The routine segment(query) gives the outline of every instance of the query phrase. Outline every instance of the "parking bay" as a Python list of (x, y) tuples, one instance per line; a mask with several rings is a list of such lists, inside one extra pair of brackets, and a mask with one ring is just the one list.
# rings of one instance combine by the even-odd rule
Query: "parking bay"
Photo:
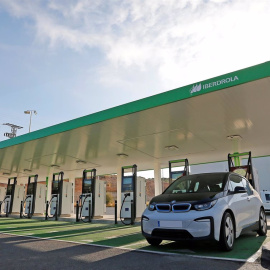
[(74, 242), (80, 244), (84, 244), (123, 248), (133, 250), (137, 250), (149, 252), (157, 252), (186, 255), (218, 258), (248, 261), (254, 261), (258, 256), (258, 252), (264, 243), (270, 241), (270, 229), (267, 237), (263, 237), (253, 234), (249, 234), (243, 235), (235, 241), (234, 251), (228, 252), (219, 251), (217, 247), (216, 243), (202, 241), (185, 241), (181, 242), (163, 241), (159, 247), (154, 247), (150, 246), (141, 234), (139, 225), (133, 226), (129, 226), (100, 223), (95, 223), (91, 224), (85, 223), (78, 223), (63, 221), (47, 221), (32, 219), (0, 218), (0, 233), (12, 234), (13, 235), (65, 241)]

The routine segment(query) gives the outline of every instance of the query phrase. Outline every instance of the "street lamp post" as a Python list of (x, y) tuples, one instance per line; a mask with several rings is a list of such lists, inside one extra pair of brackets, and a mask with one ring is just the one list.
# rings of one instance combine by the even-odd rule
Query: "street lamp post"
[(37, 112), (36, 110), (28, 110), (23, 112), (26, 114), (30, 114), (30, 118), (29, 129), (29, 134), (31, 130), (31, 124), (32, 114), (33, 112), (36, 116)]

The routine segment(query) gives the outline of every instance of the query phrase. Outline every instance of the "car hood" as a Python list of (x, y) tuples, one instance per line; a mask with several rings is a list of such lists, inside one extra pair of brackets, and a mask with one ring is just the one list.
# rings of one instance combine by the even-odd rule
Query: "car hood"
[(211, 201), (217, 197), (221, 197), (219, 196), (215, 196), (219, 193), (215, 192), (206, 192), (202, 193), (194, 193), (174, 194), (162, 194), (157, 196), (152, 199), (150, 203), (165, 203), (165, 202), (169, 203), (173, 201), (180, 202), (204, 202)]

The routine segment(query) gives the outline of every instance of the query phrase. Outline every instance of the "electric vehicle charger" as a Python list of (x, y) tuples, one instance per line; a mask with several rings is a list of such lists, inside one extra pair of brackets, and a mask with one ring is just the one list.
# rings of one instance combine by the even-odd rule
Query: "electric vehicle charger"
[[(2, 217), (2, 205), (6, 203), (6, 201), (7, 197), (6, 196), (3, 200), (3, 201), (0, 202), (0, 217)], [(6, 211), (5, 213), (5, 211), (4, 209), (4, 212), (7, 218), (8, 214)]]
[[(248, 152), (228, 154), (228, 167), (230, 172), (235, 172), (243, 176), (248, 179), (250, 183), (256, 191), (257, 190), (260, 194), (260, 189), (258, 175), (254, 169), (252, 162), (251, 151)], [(240, 157), (244, 157), (242, 156), (248, 156), (247, 163), (246, 165), (241, 165), (241, 162)]]
[(26, 195), (26, 199), (25, 197), (24, 201), (22, 201), (22, 208), (20, 212), (20, 217), (25, 218), (31, 218), (29, 214), (25, 214), (24, 210), (23, 212), (24, 207), (23, 206), (25, 205), (26, 201), (30, 196)]
[(130, 196), (130, 193), (126, 193), (125, 195), (124, 193), (124, 199), (123, 199), (120, 211), (120, 222), (121, 220), (122, 224), (127, 225), (131, 225), (132, 223), (132, 218), (131, 218), (129, 223), (127, 223), (125, 222), (123, 217), (121, 215), (123, 206), (127, 197)]
[(32, 218), (33, 214), (38, 214), (42, 215), (44, 214), (45, 206), (46, 186), (44, 184), (40, 183), (37, 182), (38, 178), (38, 175), (32, 175), (28, 177), (28, 181), (27, 185), (26, 196), (25, 200), (21, 202), (21, 206), (20, 217)]
[(137, 177), (137, 165), (133, 164), (135, 165), (122, 167), (121, 184), (121, 202), (122, 202), (120, 210), (120, 218), (121, 222), (125, 225), (129, 225), (134, 224), (135, 218), (140, 218), (142, 213), (146, 207), (146, 199), (145, 190), (146, 184), (145, 179), (141, 177)]
[[(19, 185), (17, 185), (17, 177), (13, 177), (8, 179), (8, 183), (5, 197), (1, 204), (1, 209), (4, 202), (4, 212), (6, 215), (7, 218), (9, 214), (14, 213), (20, 213), (20, 204), (23, 199), (24, 193), (24, 187)], [(13, 180), (13, 183), (11, 183), (11, 180)], [(15, 195), (16, 193), (16, 197)]]
[[(85, 206), (86, 201), (87, 203), (86, 199), (91, 196), (89, 195), (85, 195), (87, 196), (80, 195), (79, 200), (79, 205), (81, 205), (79, 216), (79, 220), (80, 220), (85, 223), (89, 223), (91, 219), (91, 217), (89, 220), (89, 215), (87, 219), (87, 217), (85, 217), (83, 219), (82, 212)], [(84, 199), (82, 202), (82, 198), (84, 197)], [(92, 216), (92, 211), (91, 214)], [(88, 206), (89, 208), (89, 205)]]
[(102, 217), (104, 213), (104, 208), (106, 197), (106, 182), (102, 181), (96, 177), (96, 169), (92, 169), (90, 170), (84, 170), (82, 178), (82, 193), (79, 197), (79, 201), (77, 203), (76, 217), (76, 221), (90, 222), (95, 217)]
[[(50, 216), (48, 213), (48, 210), (46, 213), (46, 217), (44, 218), (48, 217), (47, 218), (51, 219), (56, 217), (57, 211), (58, 210), (56, 210), (53, 215)], [(57, 199), (57, 195), (55, 195), (53, 194), (50, 200), (50, 201), (47, 202), (48, 206), (47, 210), (51, 207), (51, 203), (54, 197), (55, 198), (56, 197)], [(58, 205), (58, 199), (56, 202), (56, 205)]]
[[(61, 200), (63, 184), (63, 177), (64, 173), (62, 172), (58, 172), (60, 173), (55, 173), (53, 174), (52, 187), (52, 192), (50, 201), (47, 201), (46, 214), (45, 219), (49, 218), (50, 219), (54, 218), (57, 219), (58, 215), (60, 215), (59, 211), (61, 208)], [(48, 213), (49, 208), (50, 210), (50, 214)], [(57, 180), (56, 177), (56, 176), (58, 176)]]
[[(169, 184), (170, 184), (175, 180), (180, 177), (184, 176), (189, 175), (189, 164), (188, 159), (180, 159), (178, 160), (173, 160), (169, 161)], [(184, 170), (178, 170), (179, 165), (173, 167), (173, 165), (177, 164), (178, 163), (184, 163)]]

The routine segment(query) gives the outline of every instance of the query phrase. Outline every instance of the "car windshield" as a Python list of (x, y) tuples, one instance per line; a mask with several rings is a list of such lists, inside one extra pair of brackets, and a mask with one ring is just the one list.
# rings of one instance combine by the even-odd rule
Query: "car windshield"
[(227, 174), (225, 173), (213, 173), (209, 174), (201, 174), (184, 176), (179, 178), (172, 183), (164, 192), (164, 194), (168, 194), (189, 193), (198, 193), (213, 192), (218, 193), (223, 191), (224, 189), (225, 184), (227, 176)]

